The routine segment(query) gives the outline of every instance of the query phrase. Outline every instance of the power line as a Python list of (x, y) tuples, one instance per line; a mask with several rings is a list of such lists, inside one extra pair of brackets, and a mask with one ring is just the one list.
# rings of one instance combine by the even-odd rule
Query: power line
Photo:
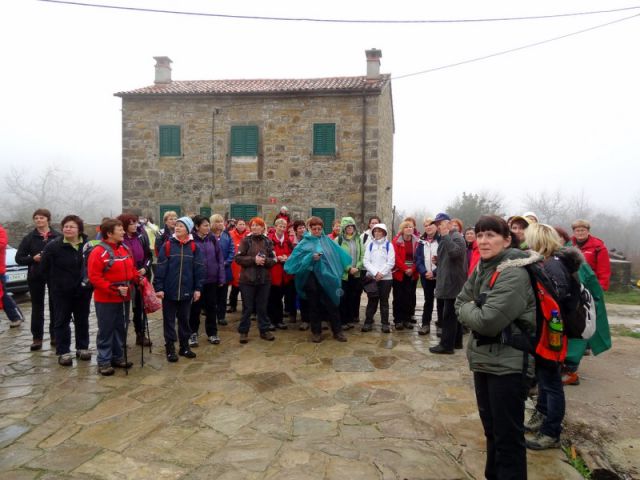
[(339, 19), (299, 17), (256, 16), (252, 15), (239, 15), (171, 10), (101, 4), (60, 0), (37, 0), (41, 2), (89, 7), (151, 13), (157, 13), (192, 16), (213, 17), (217, 18), (246, 20), (269, 21), (294, 22), (334, 23), (349, 24), (428, 24), (451, 23), (466, 23), (512, 21), (547, 19), (619, 12), (631, 10), (640, 9), (640, 5), (608, 10), (586, 11), (564, 13), (556, 14), (513, 17), (475, 18), (462, 19), (390, 20), (358, 19)]
[(591, 31), (618, 23), (638, 17), (640, 17), (640, 13), (601, 24), (584, 29), (548, 39), (497, 52), (490, 54), (445, 65), (425, 70), (392, 77), (392, 80), (396, 80), (429, 73), (480, 61), (537, 46)]

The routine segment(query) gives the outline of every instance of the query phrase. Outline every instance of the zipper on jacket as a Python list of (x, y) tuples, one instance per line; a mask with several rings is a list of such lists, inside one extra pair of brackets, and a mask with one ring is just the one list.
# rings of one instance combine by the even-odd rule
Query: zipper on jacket
[(183, 262), (183, 258), (184, 244), (181, 243), (180, 267), (179, 271), (178, 296), (178, 300), (182, 299), (181, 298), (181, 282), (182, 274)]

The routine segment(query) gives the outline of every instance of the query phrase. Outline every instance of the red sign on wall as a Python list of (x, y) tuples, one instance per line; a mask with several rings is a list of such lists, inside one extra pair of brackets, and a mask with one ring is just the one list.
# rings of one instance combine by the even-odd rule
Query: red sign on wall
[(275, 197), (269, 197), (269, 203), (272, 204), (276, 204), (277, 200)]

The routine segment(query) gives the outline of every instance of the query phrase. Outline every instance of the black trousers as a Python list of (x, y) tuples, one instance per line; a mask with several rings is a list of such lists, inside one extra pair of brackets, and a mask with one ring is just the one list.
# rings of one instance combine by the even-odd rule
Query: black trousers
[(311, 330), (313, 334), (321, 334), (322, 330), (322, 326), (323, 316), (326, 315), (331, 327), (332, 332), (336, 334), (342, 331), (339, 313), (339, 307), (333, 304), (319, 283), (314, 273), (310, 273), (305, 286), (305, 293), (307, 297), (308, 314)]
[(474, 372), (474, 378), (475, 390), (478, 408), (486, 439), (487, 455), (485, 470), (485, 477), (489, 480), (526, 480), (527, 476), (526, 451), (524, 432), (524, 408), (527, 390), (525, 378), (522, 374), (495, 375), (486, 373)]
[(231, 288), (229, 296), (229, 306), (234, 309), (237, 309), (238, 297), (240, 292), (240, 288), (232, 285)]
[[(44, 335), (45, 311), (45, 293), (47, 286), (47, 282), (43, 280), (29, 280), (28, 284), (32, 307), (31, 318), (31, 332), (34, 340), (42, 340)], [(49, 309), (49, 319), (50, 317), (49, 328), (50, 338), (55, 338), (54, 326), (55, 321), (53, 301), (50, 294), (48, 303)]]
[(349, 274), (347, 280), (342, 280), (342, 288), (344, 293), (340, 301), (340, 317), (342, 325), (350, 323), (356, 323), (359, 317), (360, 301), (362, 290), (362, 282), (360, 278)]
[(286, 290), (286, 286), (272, 284), (270, 288), (267, 311), (268, 317), (273, 325), (277, 325), (283, 323), (284, 316), (283, 301)]
[(240, 286), (243, 305), (241, 321), (238, 327), (238, 333), (248, 333), (251, 326), (251, 314), (255, 312), (257, 314), (258, 326), (261, 333), (265, 333), (268, 329), (270, 324), (267, 314), (267, 308), (269, 297), (270, 283), (256, 285), (241, 283)]
[(205, 329), (208, 337), (213, 336), (218, 334), (216, 315), (217, 304), (216, 287), (215, 283), (208, 283), (203, 285), (200, 298), (197, 302), (192, 302), (190, 310), (189, 325), (191, 334), (198, 333), (200, 325), (200, 319), (203, 308), (205, 312)]
[[(183, 300), (173, 300), (163, 299), (162, 302), (164, 338), (167, 346), (172, 345), (179, 339), (180, 347), (187, 347), (189, 337), (191, 333), (189, 325), (189, 319), (191, 303), (191, 299)], [(176, 331), (175, 327), (176, 317), (178, 322), (178, 334), (176, 337)]]
[(221, 286), (216, 286), (215, 290), (216, 292), (216, 319), (219, 321), (225, 319), (226, 315), (226, 308), (228, 288), (229, 284), (225, 284)]
[(441, 299), (435, 299), (435, 295), (436, 279), (428, 280), (421, 276), (421, 282), (423, 289), (425, 301), (424, 302), (422, 321), (423, 326), (429, 325), (431, 321), (435, 302), (437, 315), (437, 325), (440, 325), (442, 319), (443, 303)]
[(380, 310), (381, 322), (384, 326), (389, 324), (389, 297), (392, 287), (392, 280), (381, 280), (377, 282), (378, 296), (368, 296), (368, 301), (366, 309), (365, 323), (370, 324), (374, 323), (374, 316), (380, 304)]
[(462, 343), (462, 333), (463, 335), (462, 327), (457, 318), (454, 306), (455, 304), (455, 299), (441, 299), (443, 306), (443, 314), (441, 322), (442, 334), (440, 344), (445, 348), (449, 350), (453, 350), (456, 344), (459, 345)]
[(410, 322), (412, 315), (412, 307), (415, 312), (415, 310), (417, 279), (414, 280), (411, 276), (404, 275), (401, 281), (393, 279), (393, 312), (394, 322), (395, 324)]
[(131, 296), (131, 303), (133, 312), (132, 319), (134, 326), (135, 332), (138, 336), (144, 332), (143, 317), (143, 301), (142, 296), (138, 288), (133, 288)]
[(53, 292), (51, 296), (53, 300), (55, 316), (54, 323), (56, 343), (56, 355), (62, 355), (70, 352), (71, 334), (70, 323), (73, 317), (75, 336), (75, 346), (76, 350), (87, 350), (89, 347), (89, 321), (90, 305), (92, 294), (92, 290), (81, 290), (63, 293), (61, 292)]

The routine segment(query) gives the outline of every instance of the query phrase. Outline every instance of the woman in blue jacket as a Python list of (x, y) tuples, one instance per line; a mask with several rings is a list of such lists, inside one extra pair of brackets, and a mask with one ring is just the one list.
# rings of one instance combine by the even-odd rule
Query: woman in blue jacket
[[(188, 342), (190, 336), (189, 319), (191, 303), (200, 299), (205, 274), (201, 250), (196, 245), (190, 233), (194, 225), (192, 219), (185, 216), (177, 220), (174, 233), (159, 250), (158, 265), (154, 281), (154, 285), (158, 298), (162, 298), (163, 310), (163, 322), (166, 353), (168, 362), (178, 362), (178, 357), (175, 350), (175, 342), (179, 338), (179, 355), (188, 358), (195, 358), (196, 354), (190, 350)], [(175, 325), (176, 317), (178, 321), (178, 338), (176, 336)]]
[(216, 317), (219, 325), (227, 325), (226, 314), (226, 306), (228, 289), (233, 279), (231, 266), (234, 260), (235, 254), (235, 246), (231, 237), (225, 228), (224, 219), (221, 214), (215, 214), (210, 217), (211, 232), (218, 241), (224, 260), (225, 281), (222, 285), (216, 288)]

